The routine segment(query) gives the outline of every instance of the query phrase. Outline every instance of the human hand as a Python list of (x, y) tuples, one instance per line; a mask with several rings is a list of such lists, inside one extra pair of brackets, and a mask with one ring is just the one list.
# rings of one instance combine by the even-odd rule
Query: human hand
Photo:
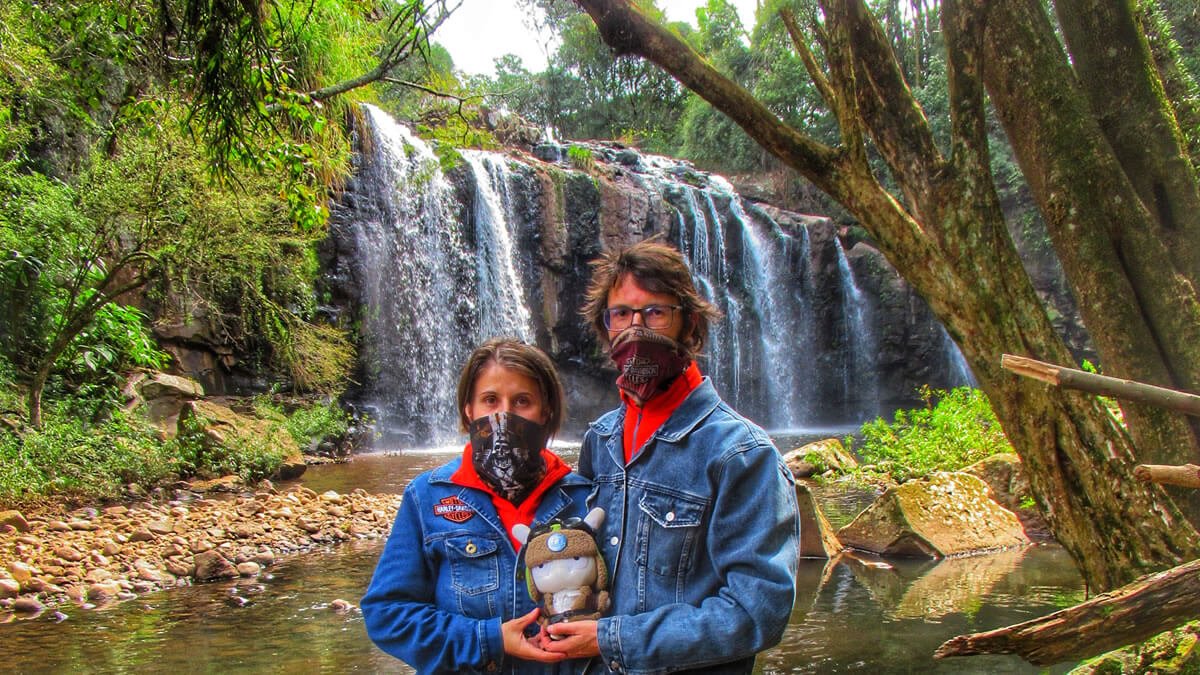
[(597, 622), (593, 620), (552, 624), (543, 629), (557, 638), (547, 642), (543, 648), (550, 652), (560, 653), (569, 658), (586, 658), (600, 655), (597, 636)]
[(564, 654), (545, 651), (525, 637), (524, 632), (526, 627), (537, 620), (540, 608), (535, 608), (525, 615), (512, 619), (501, 624), (501, 631), (504, 652), (509, 656), (530, 661), (549, 663), (561, 661), (568, 657)]

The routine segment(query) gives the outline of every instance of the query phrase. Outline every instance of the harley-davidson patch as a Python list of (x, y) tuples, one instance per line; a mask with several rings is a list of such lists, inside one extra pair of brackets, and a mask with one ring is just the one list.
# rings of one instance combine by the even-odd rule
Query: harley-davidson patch
[(451, 496), (442, 499), (434, 507), (433, 511), (435, 516), (441, 516), (452, 522), (458, 523), (462, 523), (468, 520), (476, 514), (473, 508), (461, 500), (456, 496)]

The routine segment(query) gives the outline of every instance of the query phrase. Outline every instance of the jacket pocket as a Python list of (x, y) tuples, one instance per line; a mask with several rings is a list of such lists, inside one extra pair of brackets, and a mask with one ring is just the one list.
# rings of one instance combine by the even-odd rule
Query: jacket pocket
[(638, 562), (656, 574), (669, 577), (679, 576), (689, 571), (694, 564), (694, 551), (701, 532), (701, 524), (708, 504), (702, 500), (673, 493), (647, 488), (638, 502), (641, 513), (639, 532)]
[(452, 589), (461, 596), (476, 596), (498, 590), (500, 581), (499, 546), (496, 540), (473, 534), (448, 537), (445, 541), (445, 552), (450, 567)]

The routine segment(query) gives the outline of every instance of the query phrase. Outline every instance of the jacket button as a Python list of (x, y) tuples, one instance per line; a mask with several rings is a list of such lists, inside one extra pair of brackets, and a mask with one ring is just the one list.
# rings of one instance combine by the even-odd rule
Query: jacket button
[(610, 540), (610, 545), (615, 546), (619, 543), (619, 539), (617, 536), (613, 536)]
[(675, 520), (676, 516), (673, 512), (669, 512), (665, 515), (665, 519), (669, 522), (671, 522)]
[(610, 670), (617, 672), (621, 672), (621, 668), (619, 662), (615, 660), (612, 660), (609, 665)]
[(474, 554), (477, 550), (477, 545), (473, 542), (468, 542), (464, 549), (467, 554)]
[(489, 661), (486, 665), (486, 670), (489, 672), (494, 672), (498, 669), (495, 661)]

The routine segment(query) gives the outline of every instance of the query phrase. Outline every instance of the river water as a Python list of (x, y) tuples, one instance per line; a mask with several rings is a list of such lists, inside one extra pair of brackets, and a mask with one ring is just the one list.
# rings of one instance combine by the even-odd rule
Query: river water
[[(357, 672), (410, 673), (414, 671), (377, 650), (366, 636), (358, 610), (340, 613), (329, 608), (336, 598), (356, 604), (371, 575), (383, 541), (362, 541), (283, 559), (259, 579), (206, 584), (149, 594), (107, 609), (87, 610), (68, 605), (30, 619), (11, 619), (0, 627), (0, 669), (20, 673), (213, 673), (217, 672), (324, 673)], [(937, 562), (858, 559), (800, 561), (796, 606), (782, 643), (758, 658), (758, 673), (1017, 673), (1066, 672), (1070, 663), (1044, 671), (1011, 656), (968, 657), (936, 662), (929, 656), (943, 641), (958, 634), (991, 629), (1041, 616), (1083, 599), (1083, 583), (1070, 558), (1060, 547), (1041, 545), (1016, 551)], [(311, 467), (301, 482), (315, 490), (399, 492), (415, 474), (447, 461), (459, 448), (360, 455), (348, 464)], [(869, 494), (841, 491), (834, 493), (817, 489), (818, 498), (835, 527), (843, 525), (873, 497)], [(571, 461), (573, 449), (567, 446), (560, 452)]]

